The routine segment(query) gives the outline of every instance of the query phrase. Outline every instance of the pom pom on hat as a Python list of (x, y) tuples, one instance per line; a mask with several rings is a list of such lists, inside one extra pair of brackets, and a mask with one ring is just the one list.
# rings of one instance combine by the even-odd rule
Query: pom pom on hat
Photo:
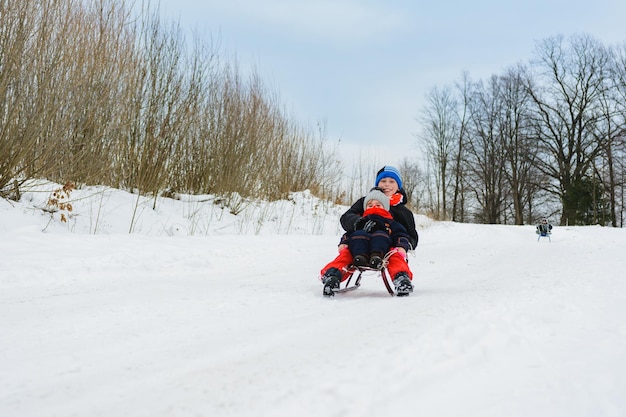
[(390, 210), (390, 201), (389, 197), (384, 194), (379, 188), (374, 188), (365, 196), (363, 205), (364, 211), (367, 210), (367, 205), (370, 200), (375, 200), (381, 202), (385, 210), (388, 211)]
[(375, 186), (377, 186), (381, 179), (389, 177), (394, 179), (397, 182), (399, 189), (402, 189), (402, 181), (399, 170), (392, 166), (385, 166), (379, 170), (375, 182)]

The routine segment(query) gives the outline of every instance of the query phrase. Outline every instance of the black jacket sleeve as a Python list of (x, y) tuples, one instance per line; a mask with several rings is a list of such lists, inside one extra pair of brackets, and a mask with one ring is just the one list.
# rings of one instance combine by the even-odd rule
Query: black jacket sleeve
[(340, 218), (341, 225), (346, 232), (354, 232), (354, 225), (358, 219), (360, 219), (363, 215), (364, 210), (363, 209), (364, 197), (360, 197)]
[(391, 231), (392, 229), (391, 237), (393, 246), (400, 247), (404, 248), (407, 252), (412, 249), (411, 238), (404, 227), (399, 221), (393, 220), (391, 223)]
[(401, 204), (396, 206), (391, 207), (390, 211), (392, 214), (393, 218), (404, 226), (410, 238), (411, 249), (416, 249), (418, 243), (419, 237), (417, 231), (416, 232), (415, 219), (413, 214), (405, 205)]

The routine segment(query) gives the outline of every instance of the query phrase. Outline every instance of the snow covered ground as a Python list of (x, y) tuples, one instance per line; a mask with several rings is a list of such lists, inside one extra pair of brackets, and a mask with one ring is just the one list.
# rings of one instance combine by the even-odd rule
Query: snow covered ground
[(537, 241), (533, 226), (472, 225), (430, 221), (418, 215), (420, 245), (410, 263), (415, 275), (415, 293), (405, 298), (390, 297), (378, 277), (366, 276), (360, 289), (328, 299), (322, 297), (318, 270), (335, 255), (339, 235), (338, 216), (345, 208), (320, 202), (303, 192), (283, 202), (249, 204), (239, 215), (232, 215), (209, 196), (159, 200), (154, 211), (153, 201), (115, 190), (96, 188), (72, 191), (73, 207), (67, 224), (59, 221), (60, 213), (42, 212), (53, 186), (47, 183), (42, 191), (25, 193), (19, 203), (0, 200), (0, 416), (15, 417), (65, 416), (148, 417), (173, 416), (363, 417), (398, 416), (590, 417), (626, 415), (626, 230), (597, 227), (555, 227), (551, 241)]

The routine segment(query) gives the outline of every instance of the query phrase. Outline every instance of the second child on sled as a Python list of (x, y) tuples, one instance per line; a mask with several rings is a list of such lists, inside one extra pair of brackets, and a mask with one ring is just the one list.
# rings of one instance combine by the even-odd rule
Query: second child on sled
[(379, 270), (384, 266), (384, 257), (392, 247), (401, 247), (407, 252), (410, 248), (410, 238), (402, 224), (394, 220), (389, 210), (390, 206), (389, 198), (378, 188), (373, 188), (366, 196), (364, 200), (364, 214), (358, 221), (353, 232), (346, 232), (340, 241), (347, 244), (353, 259), (353, 265), (357, 267), (366, 267)]

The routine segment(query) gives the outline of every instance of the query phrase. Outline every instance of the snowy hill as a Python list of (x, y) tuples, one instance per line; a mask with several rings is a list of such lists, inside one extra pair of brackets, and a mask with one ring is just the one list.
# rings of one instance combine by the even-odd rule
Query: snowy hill
[(323, 299), (318, 270), (335, 255), (339, 235), (338, 216), (345, 208), (318, 201), (306, 193), (294, 194), (290, 200), (269, 204), (255, 201), (235, 216), (209, 196), (159, 200), (154, 211), (151, 202), (120, 191), (94, 188), (72, 192), (73, 206), (66, 224), (59, 220), (61, 212), (42, 212), (50, 195), (50, 191), (25, 193), (18, 204), (0, 199), (0, 415), (16, 417), (37, 416), (269, 416), (395, 416), (524, 416), (626, 416), (626, 280), (626, 230), (597, 227), (555, 227), (551, 242), (537, 241), (533, 226), (492, 226), (433, 222), (418, 216), (420, 246), (410, 260), (415, 276), (415, 293), (405, 298), (390, 297), (377, 277), (367, 275), (360, 290)]

